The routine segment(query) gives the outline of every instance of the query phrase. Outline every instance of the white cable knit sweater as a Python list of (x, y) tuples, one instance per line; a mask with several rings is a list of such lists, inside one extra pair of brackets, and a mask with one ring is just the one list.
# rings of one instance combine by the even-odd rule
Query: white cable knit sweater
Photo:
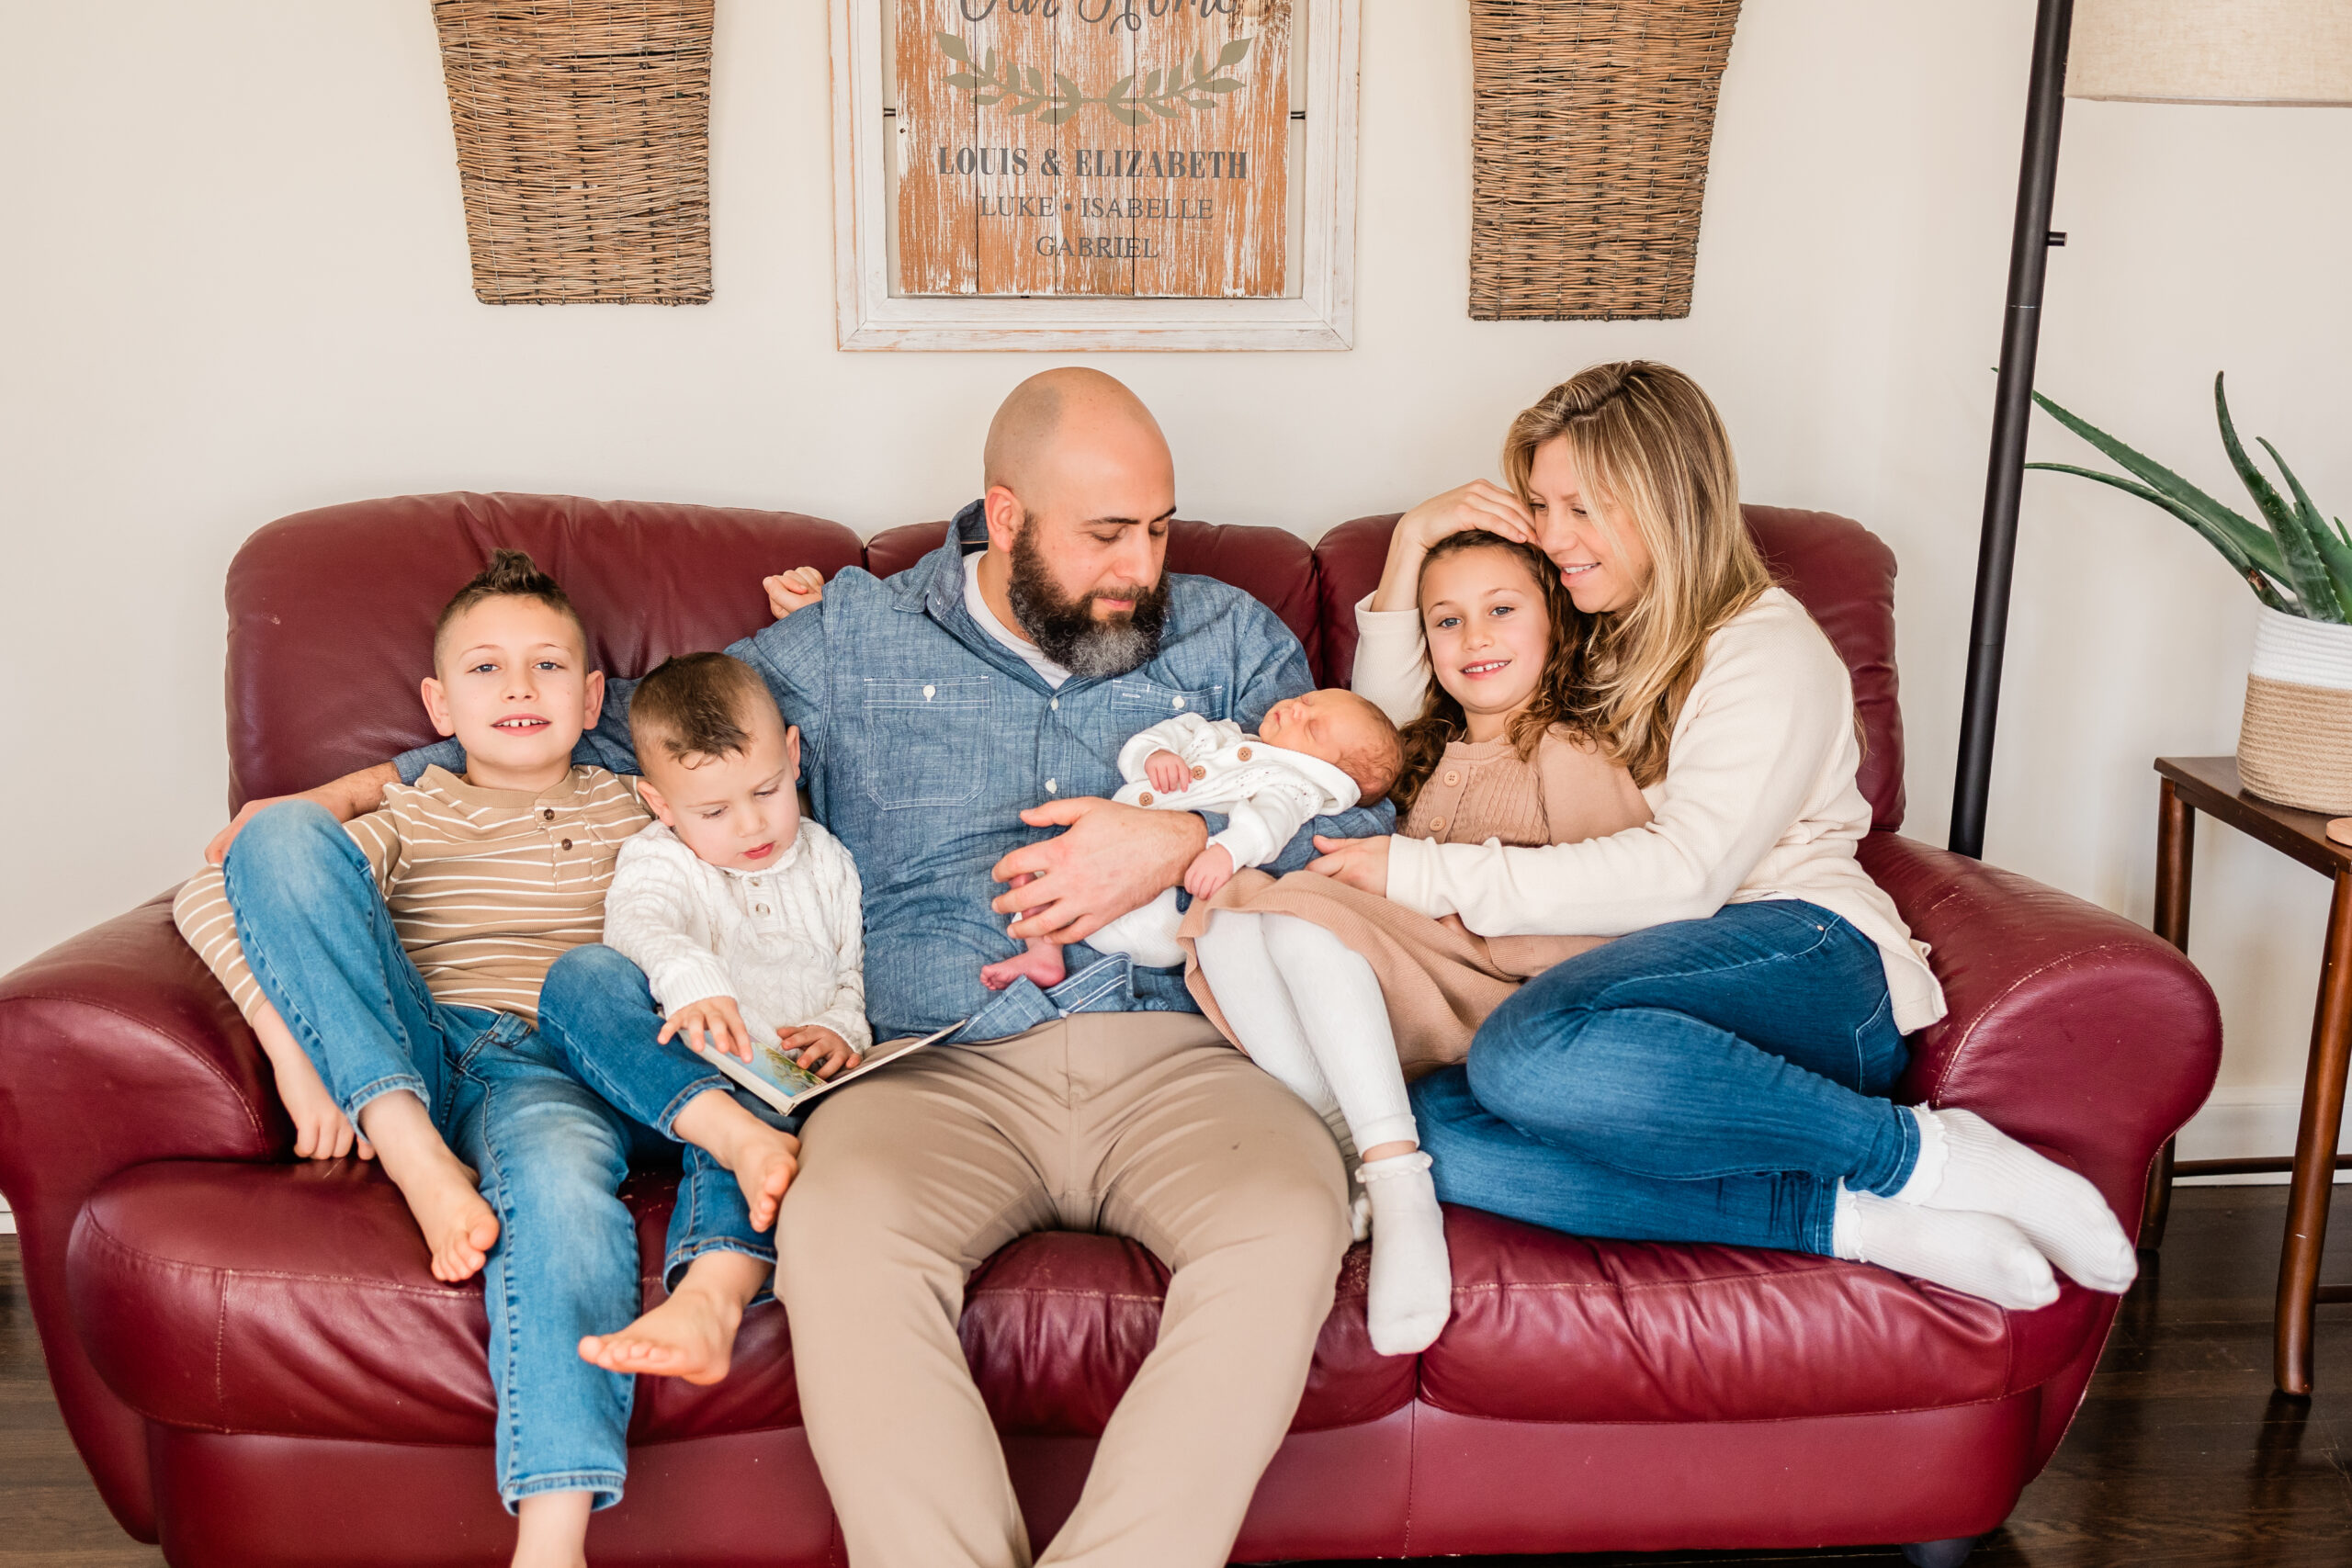
[(803, 818), (797, 836), (774, 866), (748, 872), (715, 867), (698, 859), (665, 825), (650, 825), (623, 846), (605, 904), (604, 941), (643, 968), (665, 1015), (689, 1002), (721, 995), (733, 997), (757, 1044), (808, 1023), (830, 1028), (860, 1053), (873, 1043), (865, 1010), (861, 887), (854, 863), (846, 849), (821, 826)]

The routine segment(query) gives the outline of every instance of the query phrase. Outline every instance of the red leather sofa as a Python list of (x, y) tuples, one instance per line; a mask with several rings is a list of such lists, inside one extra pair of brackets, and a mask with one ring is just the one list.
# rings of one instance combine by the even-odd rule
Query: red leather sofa
[[(184, 1568), (502, 1562), (512, 1533), (492, 1488), (492, 1398), (479, 1289), (437, 1284), (394, 1190), (371, 1166), (301, 1164), (253, 1037), (172, 926), (163, 896), (35, 959), (0, 982), (0, 1185), (17, 1213), (32, 1307), (70, 1431), (119, 1521)], [(1375, 1356), (1363, 1331), (1363, 1252), (1350, 1257), (1291, 1437), (1266, 1475), (1236, 1550), (1237, 1560), (1925, 1542), (1917, 1561), (1952, 1561), (2001, 1520), (2066, 1431), (2118, 1304), (2072, 1285), (2046, 1310), (2019, 1315), (1877, 1269), (1808, 1256), (1583, 1240), (1454, 1209), (1455, 1318), (1419, 1358)], [(243, 546), (228, 577), (231, 805), (305, 787), (429, 738), (415, 694), (436, 606), (500, 543), (527, 547), (569, 587), (610, 671), (640, 673), (669, 653), (721, 645), (762, 622), (760, 575), (797, 564), (895, 572), (936, 544), (940, 525), (894, 529), (864, 545), (842, 525), (789, 513), (457, 493), (337, 506), (270, 524)], [(1905, 1097), (1970, 1107), (2091, 1177), (2131, 1225), (2152, 1155), (2203, 1100), (2218, 1061), (2220, 1028), (2211, 992), (2177, 953), (2124, 919), (2020, 877), (1901, 837), (1903, 750), (1894, 653), (1891, 551), (1857, 524), (1823, 513), (1751, 507), (1752, 530), (1850, 665), (1869, 742), (1861, 782), (1877, 818), (1861, 857), (1932, 952), (1952, 1010), (1916, 1039)], [(784, 1314), (771, 1304), (750, 1314), (733, 1375), (707, 1390), (654, 1379), (639, 1386), (628, 1498), (594, 1525), (599, 1563), (816, 1564), (843, 1554), (800, 1424)], [(1102, 1425), (1153, 1340), (1165, 1271), (1132, 1241), (1050, 1233), (1009, 1247), (970, 1280), (962, 1333), (1041, 1544), (1072, 1504)], [(1351, 605), (1375, 580), (1391, 518), (1361, 518), (1308, 545), (1280, 530), (1177, 524), (1169, 564), (1243, 585), (1283, 615), (1328, 681), (1344, 682), (1354, 652)], [(632, 1178), (652, 1300), (672, 1177)]]

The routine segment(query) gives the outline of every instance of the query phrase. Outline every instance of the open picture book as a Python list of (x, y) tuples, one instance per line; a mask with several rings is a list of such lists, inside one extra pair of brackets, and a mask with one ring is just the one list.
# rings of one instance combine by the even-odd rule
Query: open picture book
[(697, 1053), (740, 1086), (781, 1111), (795, 1114), (818, 1097), (945, 1038), (969, 1020), (960, 1020), (926, 1036), (877, 1043), (856, 1066), (823, 1079), (804, 1068), (775, 1042), (757, 1047), (750, 1062), (705, 1043), (695, 1047)]

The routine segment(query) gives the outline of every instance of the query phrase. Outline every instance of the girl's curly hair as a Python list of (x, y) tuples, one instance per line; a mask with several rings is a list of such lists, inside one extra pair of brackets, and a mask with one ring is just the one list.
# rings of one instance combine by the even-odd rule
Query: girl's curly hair
[[(1432, 546), (1421, 562), (1421, 582), (1434, 562), (1473, 550), (1495, 550), (1513, 560), (1535, 584), (1549, 621), (1549, 639), (1544, 665), (1529, 706), (1512, 719), (1508, 736), (1522, 759), (1532, 756), (1541, 738), (1555, 725), (1583, 729), (1568, 703), (1581, 686), (1586, 618), (1577, 611), (1555, 568), (1538, 549), (1490, 532), (1472, 529), (1447, 536)], [(1401, 728), (1404, 764), (1388, 795), (1400, 814), (1408, 812), (1449, 744), (1468, 733), (1466, 716), (1459, 702), (1443, 689), (1432, 672), (1421, 716)]]

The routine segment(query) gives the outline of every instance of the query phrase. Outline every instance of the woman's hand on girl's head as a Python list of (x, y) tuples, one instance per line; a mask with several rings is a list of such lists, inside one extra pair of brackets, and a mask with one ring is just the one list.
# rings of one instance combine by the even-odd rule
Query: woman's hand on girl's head
[(1516, 494), (1490, 481), (1478, 479), (1420, 503), (1401, 517), (1396, 531), (1410, 539), (1418, 549), (1425, 550), (1445, 536), (1467, 529), (1485, 529), (1518, 542), (1532, 541), (1534, 527), (1532, 515)]
[(1308, 863), (1307, 870), (1328, 876), (1377, 897), (1386, 897), (1391, 839), (1386, 836), (1360, 839), (1331, 839), (1317, 834), (1313, 840), (1321, 855)]
[(1466, 529), (1483, 529), (1518, 542), (1531, 542), (1534, 537), (1533, 519), (1516, 493), (1487, 480), (1478, 479), (1420, 503), (1401, 516), (1392, 535), (1387, 560), (1371, 605), (1376, 611), (1415, 609), (1420, 558), (1440, 539)]

